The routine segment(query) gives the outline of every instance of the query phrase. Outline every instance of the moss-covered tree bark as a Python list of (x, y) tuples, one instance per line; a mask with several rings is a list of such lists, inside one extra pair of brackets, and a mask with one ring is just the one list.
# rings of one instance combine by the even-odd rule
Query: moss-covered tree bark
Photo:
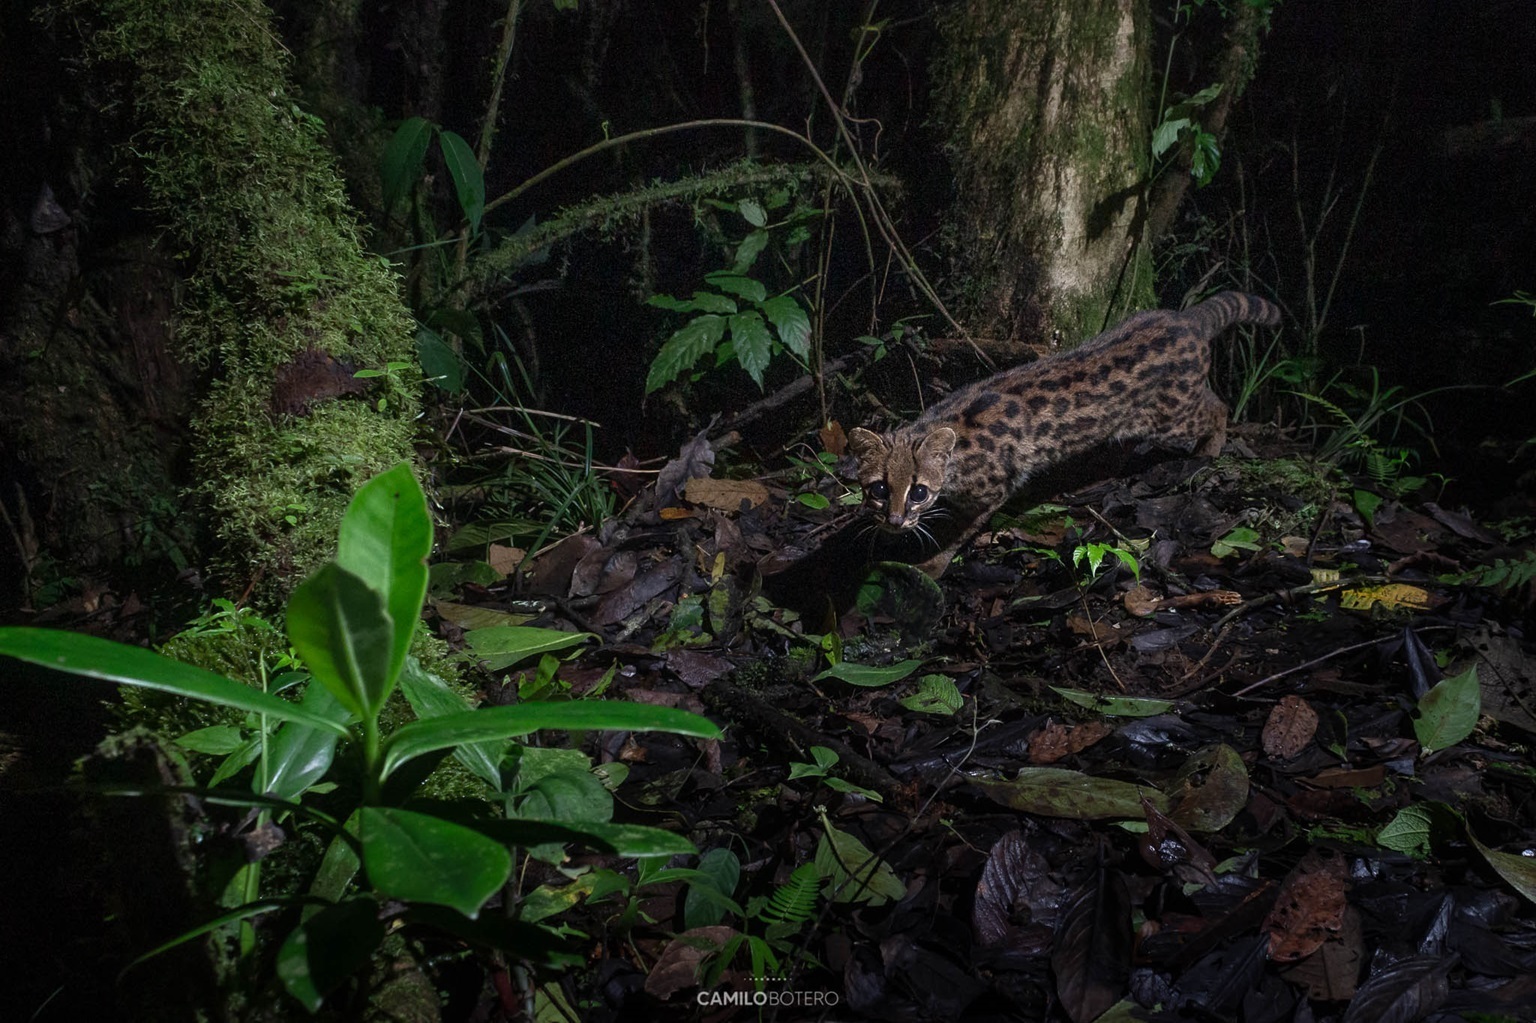
[(1151, 304), (1151, 275), (1140, 202), (1149, 165), (1149, 14), (1145, 0), (1090, 0), (1069, 4), (1029, 0), (965, 0), (942, 17), (943, 55), (935, 70), (936, 122), (944, 132), (958, 188), (948, 230), (963, 318), (976, 334), (992, 343), (1041, 342), (1057, 331), (1069, 345), (1096, 332), (1127, 310)]
[[(176, 242), (185, 283), (174, 317), (174, 348), (205, 382), (191, 419), (196, 489), (210, 518), (225, 589), (276, 596), (332, 550), (341, 510), (359, 482), (411, 453), (415, 398), (411, 324), (398, 298), (396, 277), (383, 260), (365, 253), (320, 123), (292, 100), (285, 53), (265, 5), (251, 0), (211, 4), (140, 0), (88, 0), (75, 9), (95, 22), (89, 45), (98, 75), (123, 78), (132, 99), (133, 145), (153, 209)], [(366, 384), (352, 375), (360, 368), (386, 371)]]

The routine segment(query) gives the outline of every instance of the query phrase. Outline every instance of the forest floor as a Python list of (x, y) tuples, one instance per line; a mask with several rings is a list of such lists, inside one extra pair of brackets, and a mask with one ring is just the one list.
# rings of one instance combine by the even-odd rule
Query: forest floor
[[(839, 616), (804, 578), (764, 600), (753, 571), (837, 537), (867, 552), (868, 535), (831, 472), (762, 480), (715, 479), (703, 438), (686, 448), (624, 516), (535, 559), (527, 589), (555, 596), (531, 623), (581, 628), (601, 641), (568, 662), (487, 675), (488, 701), (598, 693), (704, 711), (726, 728), (725, 739), (699, 746), (668, 736), (634, 736), (600, 754), (629, 770), (617, 792), (623, 819), (681, 830), (707, 853), (694, 872), (643, 871), (624, 892), (603, 898), (575, 872), (622, 865), (592, 856), (524, 880), (571, 893), (560, 921), (584, 936), (589, 964), (543, 994), (587, 1019), (701, 1018), (948, 1020), (1234, 1019), (1265, 1021), (1536, 1020), (1536, 665), (1526, 651), (1532, 560), (1489, 526), (1421, 499), (1385, 500), (1283, 443), (1249, 437), (1263, 457), (1160, 461), (1134, 475), (1086, 485), (979, 538), (936, 586), (901, 564), (855, 574)], [(503, 585), (470, 585), (435, 602), (437, 627), (452, 641), (535, 615)], [(501, 1019), (495, 997), (487, 984), (473, 1019)], [(747, 1008), (727, 992), (765, 992)]]

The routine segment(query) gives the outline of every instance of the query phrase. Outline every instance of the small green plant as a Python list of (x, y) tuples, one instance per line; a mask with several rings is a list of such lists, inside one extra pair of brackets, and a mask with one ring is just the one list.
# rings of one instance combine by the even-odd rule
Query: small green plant
[(815, 778), (832, 790), (861, 796), (875, 802), (883, 802), (882, 797), (878, 793), (835, 776), (830, 773), (841, 758), (835, 751), (823, 746), (812, 746), (809, 751), (814, 762), (790, 762), (788, 779), (807, 778)]
[(1452, 584), (1467, 584), (1492, 589), (1504, 594), (1523, 589), (1536, 580), (1536, 551), (1526, 550), (1518, 560), (1499, 558), (1491, 565), (1478, 566), (1461, 573), (1440, 576), (1440, 581)]
[(1073, 566), (1080, 569), (1086, 564), (1088, 571), (1088, 586), (1096, 581), (1104, 569), (1106, 560), (1111, 556), (1132, 572), (1133, 576), (1139, 580), (1139, 561), (1133, 552), (1121, 546), (1097, 542), (1080, 545), (1074, 548), (1072, 559)]
[[(651, 394), (692, 370), (707, 356), (712, 356), (716, 369), (735, 362), (762, 388), (765, 372), (773, 358), (786, 354), (805, 370), (811, 353), (811, 319), (798, 299), (788, 292), (770, 296), (763, 282), (747, 274), (768, 243), (772, 229), (789, 227), (791, 243), (811, 215), (796, 205), (782, 222), (770, 225), (765, 205), (752, 198), (721, 205), (738, 213), (753, 229), (735, 248), (732, 267), (704, 275), (711, 290), (697, 290), (687, 300), (660, 294), (647, 299), (649, 305), (675, 312), (695, 314), (665, 341), (652, 363), (645, 384), (645, 394)], [(788, 205), (789, 195), (780, 192), (766, 202), (769, 210)]]
[(1190, 146), (1191, 152), (1190, 172), (1199, 186), (1204, 186), (1211, 181), (1220, 165), (1220, 151), (1215, 135), (1204, 129), (1198, 119), (1201, 109), (1217, 98), (1222, 90), (1221, 84), (1214, 84), (1185, 99), (1166, 107), (1153, 134), (1151, 151), (1154, 164), (1181, 142)]
[[(553, 929), (511, 930), (475, 919), (513, 874), (513, 847), (538, 850), (573, 840), (623, 855), (668, 856), (693, 849), (687, 841), (657, 829), (607, 824), (587, 779), (575, 780), (577, 752), (509, 747), (507, 740), (545, 729), (663, 730), (710, 738), (720, 733), (706, 718), (673, 709), (621, 703), (531, 703), (473, 710), (445, 684), (424, 672), (408, 654), (425, 595), (432, 528), (425, 497), (407, 464), (402, 463), (361, 487), (342, 520), (337, 555), (295, 589), (287, 607), (287, 638), (312, 678), (299, 703), (146, 650), (83, 635), (33, 628), (0, 628), (0, 653), (74, 675), (157, 690), (258, 715), (262, 765), (251, 798), (200, 789), (204, 796), (306, 819), (331, 834), (330, 846), (305, 893), (249, 901), (154, 950), (151, 954), (281, 907), (304, 907), (300, 920), (275, 953), (274, 969), (284, 988), (310, 1010), (367, 963), (386, 935), (381, 915), (386, 901), (402, 903), (401, 923), (433, 927), (549, 965), (569, 962)], [(420, 772), (403, 771), (419, 759), (451, 750), (505, 800), (505, 819), (405, 808), (420, 785)], [(323, 813), (300, 800), (328, 775), (339, 742), (357, 755), (360, 786), (346, 815)], [(380, 729), (381, 711), (399, 685), (419, 717), (385, 736)]]
[(1218, 558), (1232, 557), (1240, 551), (1257, 552), (1261, 550), (1259, 543), (1260, 537), (1258, 532), (1248, 527), (1236, 527), (1222, 537), (1214, 541), (1210, 549), (1212, 555)]

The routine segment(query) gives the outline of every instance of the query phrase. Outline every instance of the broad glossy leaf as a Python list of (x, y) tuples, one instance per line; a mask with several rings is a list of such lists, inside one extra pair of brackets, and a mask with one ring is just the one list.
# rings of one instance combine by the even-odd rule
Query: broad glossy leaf
[(566, 951), (565, 942), (554, 931), (538, 925), (508, 919), (500, 913), (487, 914), (479, 919), (472, 919), (445, 907), (432, 905), (417, 905), (408, 909), (403, 919), (411, 923), (426, 925), (449, 933), (472, 945), (501, 950), (520, 960), (555, 971), (568, 969), (586, 963), (586, 957)]
[(163, 691), (201, 701), (267, 715), (280, 720), (301, 722), (342, 735), (348, 734), (346, 727), (287, 701), (209, 671), (174, 660), (147, 650), (94, 637), (54, 630), (22, 627), (0, 629), (0, 654), (49, 668), (96, 679)]
[(315, 678), (328, 688), (342, 705), (360, 718), (375, 718), (388, 696), (394, 678), (388, 673), (395, 627), (379, 595), (358, 576), (330, 562), (295, 589), (286, 610), (289, 638)]
[(1186, 761), (1167, 790), (1170, 804), (1169, 815), (1179, 825), (1194, 831), (1217, 832), (1228, 824), (1247, 806), (1250, 784), (1245, 762), (1235, 750), (1223, 743), (1203, 751)]
[(483, 172), (473, 150), (463, 138), (454, 132), (440, 131), (439, 140), (444, 159), (454, 184), (458, 201), (473, 234), (478, 232), (485, 205), (485, 188)]
[[(354, 811), (342, 825), (346, 835), (337, 834), (332, 838), (323, 855), (319, 866), (311, 878), (308, 895), (325, 903), (334, 903), (342, 898), (361, 866), (356, 843), (361, 813), (360, 809)], [(305, 919), (318, 910), (321, 906), (307, 906), (304, 911)]]
[(922, 659), (908, 659), (893, 665), (881, 667), (861, 665), (843, 661), (825, 670), (816, 676), (812, 681), (820, 681), (830, 678), (836, 678), (849, 684), (862, 687), (878, 687), (887, 685), (908, 677), (922, 664)]
[(476, 657), (484, 662), (487, 669), (495, 671), (543, 654), (569, 648), (595, 637), (590, 633), (573, 633), (552, 629), (524, 626), (491, 626), (467, 631), (464, 638)]
[(662, 731), (703, 738), (719, 738), (720, 730), (706, 718), (679, 709), (613, 701), (588, 702), (532, 703), (487, 708), (410, 723), (396, 730), (384, 742), (382, 776), (386, 777), (402, 764), (417, 756), (462, 744), (517, 737), (544, 729)]
[(727, 318), (717, 314), (706, 314), (696, 317), (680, 328), (664, 343), (651, 365), (645, 384), (645, 394), (651, 394), (694, 367), (703, 356), (715, 350), (723, 334)]
[(437, 387), (451, 394), (458, 394), (464, 389), (464, 363), (459, 355), (440, 335), (426, 327), (417, 327), (416, 348), (423, 375)]
[(432, 524), (426, 500), (409, 464), (403, 461), (364, 484), (351, 501), (340, 525), (336, 563), (381, 596), (393, 624), (384, 694), (388, 695), (400, 670), (419, 620), (429, 578), (425, 560), (430, 553), (433, 539)]
[(957, 713), (963, 704), (963, 699), (953, 681), (947, 676), (940, 674), (928, 674), (919, 679), (917, 692), (900, 700), (901, 705), (916, 712), (948, 716)]
[(474, 830), (438, 817), (390, 807), (364, 807), (359, 813), (359, 836), (363, 850), (363, 861), (370, 884), (382, 894), (390, 898), (449, 906), (472, 919), (511, 875), (512, 856), (502, 844)]
[(634, 858), (654, 858), (697, 854), (697, 849), (687, 838), (664, 829), (638, 825), (591, 821), (584, 822), (560, 821), (521, 817), (512, 819), (479, 821), (475, 829), (507, 844), (526, 848), (549, 843), (577, 845), (613, 855)]
[(763, 387), (763, 374), (769, 364), (772, 354), (772, 339), (762, 318), (756, 311), (749, 310), (731, 316), (729, 322), (737, 360), (759, 387)]
[[(468, 700), (450, 687), (441, 679), (425, 671), (414, 657), (408, 657), (400, 678), (402, 692), (418, 718), (423, 720), (474, 710)], [(507, 752), (509, 743), (504, 739), (482, 743), (462, 744), (454, 748), (454, 757), (469, 770), (497, 791), (502, 789), (501, 763)]]
[(276, 968), (286, 990), (312, 1013), (318, 1011), (325, 996), (343, 981), (366, 964), (384, 937), (385, 929), (378, 916), (379, 907), (371, 898), (356, 898), (326, 908), (300, 923), (287, 937), (278, 951)]
[(194, 752), (213, 755), (228, 755), (242, 749), (248, 741), (239, 728), (229, 725), (214, 725), (186, 733), (174, 740), (177, 745)]
[(431, 141), (432, 124), (422, 117), (412, 117), (403, 122), (391, 137), (384, 152), (381, 169), (384, 205), (387, 213), (408, 192), (420, 175), (426, 151)]
[(748, 233), (738, 246), (733, 261), (733, 269), (738, 274), (746, 272), (766, 246), (769, 240), (769, 232), (764, 229), (756, 229)]
[[(267, 754), (267, 782), (265, 794), (284, 800), (296, 800), (326, 773), (333, 762), (338, 738), (335, 733), (316, 729), (306, 725), (289, 722), (282, 725), (270, 741)], [(344, 725), (350, 724), (354, 718), (324, 685), (310, 684), (305, 693), (301, 705), (317, 714)]]
[(544, 776), (521, 794), (517, 815), (571, 823), (610, 821), (613, 814), (613, 796), (596, 776), (589, 769), (561, 771)]
[(689, 885), (684, 901), (684, 928), (689, 928), (719, 924), (731, 909), (727, 904), (739, 881), (741, 869), (739, 857), (729, 848), (718, 847), (705, 852), (698, 863), (698, 871), (702, 876)]

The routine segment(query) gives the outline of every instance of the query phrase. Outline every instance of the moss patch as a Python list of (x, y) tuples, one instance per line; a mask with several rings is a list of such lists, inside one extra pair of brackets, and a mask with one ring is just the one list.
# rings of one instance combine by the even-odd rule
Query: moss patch
[(213, 382), (193, 417), (195, 463), (220, 549), (215, 560), (231, 590), (253, 586), (261, 604), (270, 606), (330, 552), (343, 507), (359, 483), (409, 454), (416, 396), (391, 377), (369, 398), (321, 396), (304, 410), (275, 409), (272, 387), (281, 369), (305, 351), (334, 356), (339, 373), (413, 360), (413, 327), (399, 299), (396, 276), (382, 261), (365, 253), (320, 123), (291, 101), (285, 57), (265, 6), (240, 0), (211, 5), (150, 3), (145, 0), (101, 0), (76, 7), (98, 18), (90, 48), (102, 73), (127, 79), (139, 130), (133, 141), (153, 207), (176, 238), (187, 284), (177, 311), (177, 342), (183, 359), (210, 372)]

